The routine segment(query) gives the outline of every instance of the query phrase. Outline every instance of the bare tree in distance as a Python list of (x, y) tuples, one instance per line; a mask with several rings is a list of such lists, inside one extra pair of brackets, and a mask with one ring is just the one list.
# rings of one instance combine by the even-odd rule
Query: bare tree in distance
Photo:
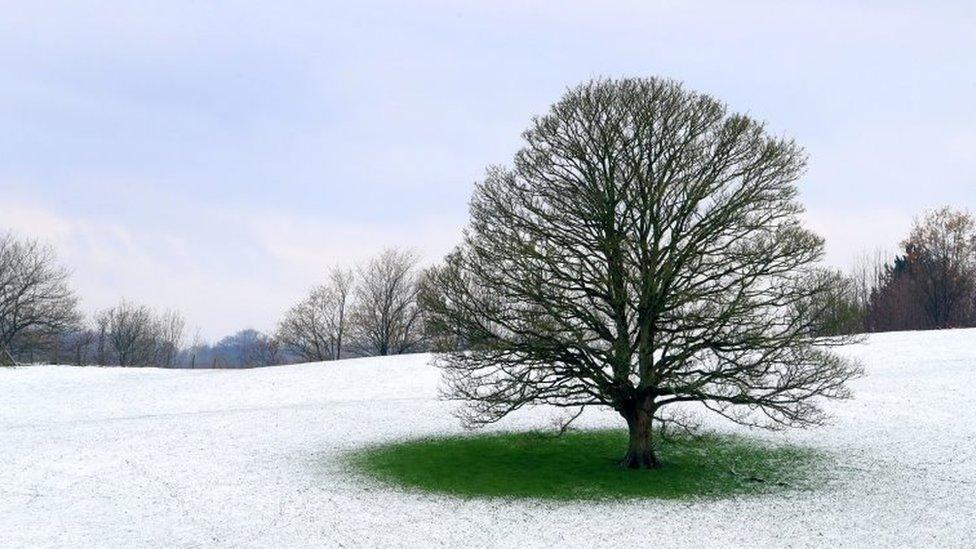
[(949, 206), (926, 212), (915, 220), (910, 234), (901, 244), (901, 254), (890, 254), (879, 252), (855, 265), (854, 276), (858, 283), (858, 296), (863, 302), (863, 326), (866, 331), (917, 330), (975, 326), (976, 322), (976, 220), (967, 212), (954, 210)]
[(117, 305), (98, 313), (96, 322), (101, 328), (105, 341), (101, 343), (102, 349), (102, 360), (108, 361), (106, 349), (111, 352), (115, 363), (120, 366), (153, 366), (156, 349), (157, 325), (154, 312), (147, 306), (139, 305), (123, 300)]
[(179, 312), (171, 310), (159, 316), (157, 320), (157, 344), (160, 357), (160, 366), (170, 368), (176, 366), (176, 360), (184, 344), (186, 324), (185, 320)]
[(223, 338), (214, 345), (213, 367), (229, 367), (248, 368), (268, 366), (277, 364), (280, 357), (280, 343), (273, 337), (254, 329), (248, 328)]
[(312, 289), (308, 296), (289, 310), (279, 324), (276, 333), (277, 337), (287, 350), (307, 361), (319, 361), (334, 360), (342, 357), (349, 325), (349, 313), (353, 289), (354, 276), (351, 270), (337, 268), (330, 271), (327, 282)]
[(866, 310), (870, 305), (872, 294), (884, 278), (888, 258), (893, 254), (883, 249), (877, 249), (872, 252), (863, 252), (854, 259), (851, 276), (854, 282), (856, 298), (859, 306)]
[(419, 258), (416, 252), (398, 249), (388, 249), (362, 266), (357, 271), (356, 302), (352, 312), (353, 325), (359, 352), (369, 355), (381, 355), (400, 354), (419, 350), (424, 342), (424, 331), (420, 308), (417, 303), (420, 275), (417, 267)]
[(79, 329), (64, 335), (64, 346), (70, 358), (70, 362), (77, 366), (81, 366), (89, 364), (94, 360), (94, 351), (97, 338), (97, 332), (87, 325)]
[(974, 300), (976, 293), (976, 219), (967, 212), (954, 210), (948, 206), (926, 213), (922, 218), (916, 219), (910, 234), (903, 244), (910, 266), (912, 278), (917, 286), (920, 300), (931, 327), (940, 328), (962, 325), (972, 320)]
[(197, 367), (197, 359), (198, 355), (205, 345), (200, 329), (198, 326), (194, 332), (188, 352), (189, 354), (189, 366), (191, 369)]
[(0, 234), (0, 353), (8, 356), (17, 354), (17, 339), (34, 340), (38, 338), (53, 337), (76, 326), (81, 318), (77, 310), (77, 300), (69, 285), (70, 272), (59, 264), (53, 248), (40, 244), (37, 240), (19, 238), (10, 233)]
[(918, 266), (910, 255), (896, 255), (890, 263), (884, 264), (882, 272), (870, 294), (870, 299), (865, 315), (865, 326), (870, 331), (880, 331), (926, 329), (932, 327), (924, 309), (920, 298), (918, 285), (915, 279), (915, 274)]
[(175, 311), (157, 312), (148, 306), (136, 304), (123, 299), (119, 304), (95, 314), (92, 336), (93, 354), (97, 364), (103, 365), (172, 367), (178, 366), (177, 360), (185, 340), (185, 321), (181, 314)]
[(469, 427), (491, 423), (527, 405), (544, 404), (564, 407), (605, 406), (616, 410), (627, 423), (631, 440), (620, 465), (631, 468), (658, 467), (651, 427), (666, 419), (665, 408), (691, 401), (741, 424), (774, 428), (817, 425), (825, 419), (818, 400), (850, 396), (845, 382), (860, 374), (859, 366), (829, 350), (850, 340), (845, 337), (815, 338), (811, 335), (824, 312), (817, 305), (832, 279), (815, 265), (823, 253), (823, 239), (802, 227), (795, 183), (804, 170), (805, 154), (793, 141), (768, 136), (761, 123), (729, 111), (724, 104), (670, 80), (652, 79), (595, 80), (569, 90), (547, 115), (534, 118), (511, 168), (493, 167), (476, 187), (470, 206), (471, 220), (461, 244), (431, 273), (422, 298), (450, 397), (468, 402), (460, 413)]
[(108, 365), (109, 361), (109, 326), (111, 319), (106, 310), (95, 314), (94, 319), (95, 346), (94, 355), (95, 364), (100, 365)]

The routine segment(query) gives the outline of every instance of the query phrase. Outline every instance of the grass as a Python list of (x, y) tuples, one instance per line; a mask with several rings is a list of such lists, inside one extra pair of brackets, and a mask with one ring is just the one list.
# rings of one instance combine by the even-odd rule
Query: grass
[(351, 455), (351, 463), (362, 472), (396, 486), (465, 497), (516, 498), (536, 498), (558, 500), (585, 500), (651, 498), (662, 499), (715, 498), (809, 487), (816, 481), (810, 474), (813, 464), (822, 457), (812, 450), (795, 446), (777, 445), (746, 437), (712, 434), (693, 437), (686, 436), (658, 442), (658, 454), (664, 465), (656, 470), (631, 470), (619, 468), (615, 463), (627, 447), (627, 432), (615, 430), (569, 431), (561, 437), (536, 432), (491, 434), (421, 439), (370, 447)]

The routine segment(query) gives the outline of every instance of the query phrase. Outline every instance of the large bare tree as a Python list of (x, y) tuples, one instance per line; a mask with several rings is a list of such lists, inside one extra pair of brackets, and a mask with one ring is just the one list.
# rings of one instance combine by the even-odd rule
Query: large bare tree
[(651, 430), (668, 406), (692, 401), (740, 423), (770, 427), (819, 424), (824, 418), (816, 397), (847, 397), (846, 381), (859, 374), (859, 367), (829, 350), (845, 339), (811, 337), (823, 314), (818, 297), (829, 288), (831, 277), (816, 268), (824, 241), (802, 227), (795, 183), (804, 170), (805, 153), (790, 140), (768, 136), (761, 123), (729, 111), (724, 104), (665, 79), (595, 80), (570, 90), (546, 115), (534, 119), (511, 168), (493, 167), (477, 186), (470, 206), (471, 220), (462, 243), (429, 278), (422, 296), (450, 396), (469, 402), (461, 413), (470, 426), (494, 421), (526, 405), (609, 406), (627, 421), (631, 442), (621, 464), (635, 469), (658, 466)]
[(52, 248), (41, 244), (37, 240), (19, 238), (10, 233), (0, 234), (0, 355), (16, 354), (16, 344), (19, 339), (53, 338), (76, 325), (81, 320), (77, 309), (77, 300), (69, 285), (70, 272), (60, 265)]
[(414, 252), (390, 248), (360, 268), (357, 273), (356, 302), (352, 312), (353, 325), (359, 352), (369, 355), (382, 355), (399, 354), (418, 350), (424, 341), (423, 324), (417, 300), (420, 276), (417, 269), (418, 257)]
[(341, 358), (348, 331), (350, 309), (353, 287), (353, 272), (337, 268), (330, 271), (327, 282), (312, 289), (308, 296), (289, 310), (279, 324), (277, 331), (277, 338), (287, 350), (308, 361), (323, 361)]

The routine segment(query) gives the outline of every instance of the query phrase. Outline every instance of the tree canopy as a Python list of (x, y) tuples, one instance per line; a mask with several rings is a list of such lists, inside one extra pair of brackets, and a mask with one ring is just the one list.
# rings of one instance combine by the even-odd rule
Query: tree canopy
[(632, 440), (621, 465), (648, 468), (658, 465), (651, 438), (653, 422), (665, 419), (664, 407), (693, 400), (737, 422), (772, 427), (819, 424), (824, 417), (816, 397), (847, 397), (845, 382), (859, 374), (859, 366), (829, 351), (845, 339), (813, 337), (831, 277), (816, 266), (823, 253), (823, 239), (802, 227), (796, 184), (805, 167), (805, 152), (791, 140), (768, 135), (762, 123), (730, 111), (723, 103), (667, 79), (593, 80), (570, 90), (544, 115), (533, 119), (511, 167), (492, 167), (477, 185), (470, 206), (471, 220), (461, 244), (427, 278), (423, 294), (428, 329), (434, 334), (450, 396), (470, 403), (461, 413), (469, 426), (492, 422), (526, 405), (609, 406), (627, 420)]
[(19, 345), (28, 339), (37, 338), (47, 339), (78, 324), (80, 317), (77, 307), (77, 298), (68, 283), (70, 272), (59, 263), (53, 248), (41, 244), (35, 240), (20, 238), (11, 233), (0, 234), (0, 354), (6, 358), (5, 362), (13, 362), (9, 355), (16, 355)]

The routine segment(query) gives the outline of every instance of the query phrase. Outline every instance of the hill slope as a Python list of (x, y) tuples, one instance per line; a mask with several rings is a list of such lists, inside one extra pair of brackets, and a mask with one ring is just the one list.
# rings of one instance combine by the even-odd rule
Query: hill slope
[[(832, 471), (830, 485), (825, 491), (696, 503), (656, 502), (611, 502), (599, 504), (472, 501), (393, 491), (349, 474), (340, 461), (343, 452), (375, 441), (460, 430), (446, 403), (437, 400), (438, 374), (424, 354), (249, 370), (182, 370), (52, 367), (0, 368), (0, 546), (267, 546), (488, 544), (593, 546), (603, 542), (693, 547), (703, 545), (976, 545), (976, 330), (878, 334), (844, 351), (863, 358), (869, 375), (855, 383), (856, 400), (830, 404), (835, 420), (828, 428), (776, 436), (817, 446), (831, 453), (843, 467)], [(553, 411), (535, 410), (510, 420), (499, 428), (547, 427)], [(592, 411), (581, 418), (586, 426), (620, 425), (614, 414)], [(708, 419), (718, 429), (733, 429), (726, 424)]]

